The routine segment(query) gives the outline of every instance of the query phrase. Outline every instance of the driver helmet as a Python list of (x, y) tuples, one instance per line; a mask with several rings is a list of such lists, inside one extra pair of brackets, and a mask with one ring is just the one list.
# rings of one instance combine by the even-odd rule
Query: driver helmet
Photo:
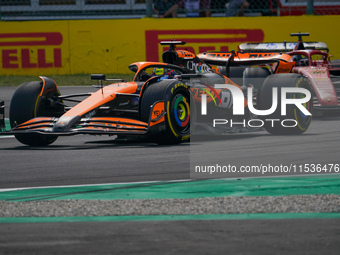
[(175, 74), (176, 74), (174, 70), (172, 69), (167, 68), (155, 67), (153, 71), (153, 76), (157, 76), (162, 77), (159, 79), (163, 80), (161, 79), (170, 79), (174, 78)]
[(165, 72), (164, 68), (160, 68), (156, 67), (153, 69), (153, 76), (163, 76)]
[(301, 56), (300, 55), (296, 55), (293, 57), (293, 61), (295, 61), (295, 66), (301, 66)]

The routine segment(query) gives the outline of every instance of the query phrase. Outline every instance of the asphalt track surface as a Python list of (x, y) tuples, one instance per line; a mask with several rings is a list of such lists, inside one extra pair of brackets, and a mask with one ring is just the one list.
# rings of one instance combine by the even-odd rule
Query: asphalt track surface
[[(231, 162), (236, 165), (250, 165), (259, 164), (267, 159), (271, 164), (292, 163), (339, 163), (340, 117), (333, 117), (324, 119), (315, 119), (307, 132), (300, 136), (272, 136), (262, 132), (230, 136), (212, 141), (204, 137), (192, 144), (187, 143), (176, 146), (158, 146), (154, 144), (134, 141), (126, 143), (115, 142), (109, 137), (85, 136), (60, 137), (54, 144), (45, 148), (32, 148), (22, 145), (13, 138), (0, 138), (0, 189), (13, 188), (129, 182), (152, 181), (181, 180), (190, 178), (190, 147), (195, 145), (195, 153), (199, 153), (209, 158), (225, 156), (226, 162)], [(340, 235), (340, 219), (272, 219), (270, 220), (214, 220), (194, 221), (98, 222), (69, 223), (1, 224), (0, 231), (2, 238), (0, 246), (0, 254), (49, 254), (54, 253), (75, 254), (219, 254), (227, 252), (233, 254), (338, 254), (340, 247), (338, 242)], [(0, 88), (0, 100), (5, 100), (7, 108), (14, 88)], [(62, 94), (75, 93), (84, 87), (60, 87)], [(235, 173), (227, 177), (246, 178), (250, 175)]]

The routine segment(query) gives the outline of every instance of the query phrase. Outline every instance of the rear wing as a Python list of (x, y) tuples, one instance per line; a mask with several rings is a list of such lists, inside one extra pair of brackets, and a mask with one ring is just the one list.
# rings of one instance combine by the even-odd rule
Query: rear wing
[[(244, 43), (240, 45), (239, 46), (239, 50), (243, 52), (284, 52), (291, 51), (295, 50), (297, 45), (298, 45), (298, 42), (287, 42), (283, 41), (285, 42), (280, 42), (258, 43)], [(322, 42), (302, 42), (305, 49), (310, 49), (323, 50), (328, 52), (329, 50), (327, 44)]]
[(289, 73), (293, 67), (295, 63), (294, 61), (290, 61), (291, 57), (290, 55), (286, 54), (272, 52), (270, 53), (251, 53), (237, 52), (233, 51), (224, 53), (220, 52), (211, 52), (198, 54), (198, 58), (203, 62), (209, 65), (222, 66), (226, 67), (227, 76), (230, 77), (230, 67), (235, 66), (245, 66), (268, 65), (277, 63), (277, 66), (271, 66), (276, 68), (273, 71), (273, 73)]
[(244, 43), (240, 45), (239, 46), (239, 50), (245, 52), (284, 52), (296, 50), (321, 50), (329, 52), (329, 51), (328, 47), (326, 43), (315, 41), (317, 42), (303, 42), (302, 36), (309, 36), (309, 33), (304, 33), (298, 32), (300, 33), (292, 33), (289, 35), (293, 36), (298, 37), (298, 42), (289, 42), (283, 41), (282, 43), (280, 42), (258, 43)]
[(230, 66), (247, 66), (260, 65), (276, 63), (281, 61), (286, 62), (290, 61), (291, 56), (287, 54), (278, 53), (274, 52), (262, 53), (251, 53), (237, 52), (234, 51), (230, 52), (213, 52), (201, 53), (196, 56), (207, 64), (220, 66), (224, 66), (228, 64)]

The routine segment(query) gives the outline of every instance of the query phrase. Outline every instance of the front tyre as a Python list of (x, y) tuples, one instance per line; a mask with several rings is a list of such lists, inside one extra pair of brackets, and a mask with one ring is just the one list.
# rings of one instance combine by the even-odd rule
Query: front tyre
[[(9, 112), (10, 124), (12, 128), (27, 121), (36, 117), (43, 116), (47, 116), (48, 109), (45, 104), (40, 95), (42, 90), (43, 82), (41, 81), (32, 81), (21, 84), (15, 91), (13, 96), (11, 100), (10, 108)], [(46, 146), (54, 142), (58, 137), (54, 135), (30, 134), (17, 134), (15, 136), (18, 141), (24, 144), (32, 146)]]
[[(287, 104), (286, 109), (286, 115), (282, 115), (281, 106), (281, 88), (303, 88), (307, 90), (312, 94), (310, 85), (307, 79), (301, 75), (290, 73), (278, 74), (270, 75), (265, 81), (260, 92), (258, 105), (260, 110), (266, 110), (271, 108), (272, 104), (272, 89), (276, 87), (278, 90), (278, 97), (277, 108), (272, 114), (262, 117), (264, 120), (264, 128), (270, 133), (280, 135), (301, 134), (305, 132), (309, 127), (312, 119), (312, 115), (306, 115), (294, 104)], [(305, 97), (305, 94), (296, 92), (294, 93), (287, 93), (287, 99), (300, 99)], [(308, 102), (303, 104), (303, 107), (311, 114), (313, 109), (312, 97)]]
[(149, 121), (151, 106), (158, 101), (164, 101), (166, 114), (165, 116), (165, 129), (157, 134), (152, 135), (152, 140), (158, 144), (177, 144), (190, 140), (190, 119), (191, 115), (190, 100), (190, 94), (188, 86), (177, 80), (164, 80), (148, 86), (142, 96), (140, 109), (141, 115), (141, 120), (145, 122)]

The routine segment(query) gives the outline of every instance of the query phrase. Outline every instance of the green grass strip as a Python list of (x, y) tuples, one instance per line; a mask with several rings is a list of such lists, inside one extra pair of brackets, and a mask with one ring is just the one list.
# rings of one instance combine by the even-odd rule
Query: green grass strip
[(71, 187), (42, 188), (0, 192), (0, 200), (13, 201), (59, 200), (64, 199), (110, 200), (123, 199), (168, 199), (175, 198), (179, 199), (190, 198), (213, 197), (236, 196), (279, 196), (300, 195), (331, 194), (340, 195), (340, 174), (330, 174), (326, 175), (319, 175), (288, 177), (266, 178), (226, 179), (189, 181), (181, 182), (164, 182), (125, 184), (100, 185)]
[(293, 219), (336, 219), (340, 218), (340, 213), (263, 213), (259, 214), (220, 214), (198, 215), (157, 215), (135, 216), (100, 216), (78, 217), (39, 217), (5, 218), (0, 218), (0, 223), (47, 223), (70, 222), (110, 222), (133, 221), (173, 221), (196, 220), (263, 220), (261, 219), (268, 220)]

